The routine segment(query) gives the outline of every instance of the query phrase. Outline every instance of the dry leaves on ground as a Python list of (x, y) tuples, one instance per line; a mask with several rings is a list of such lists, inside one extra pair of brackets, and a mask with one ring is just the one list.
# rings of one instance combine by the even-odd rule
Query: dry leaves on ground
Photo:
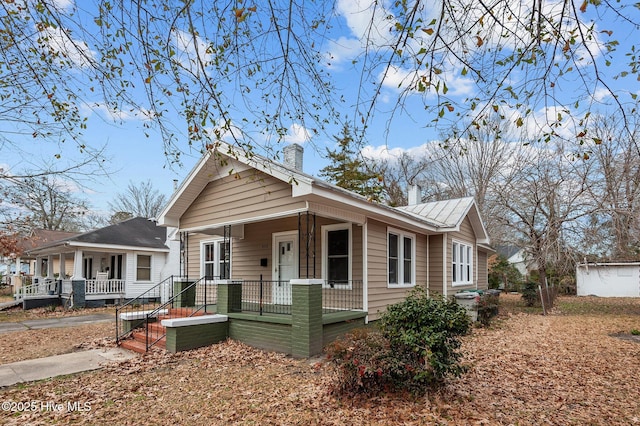
[(0, 334), (0, 365), (20, 361), (68, 353), (87, 348), (95, 340), (109, 339), (111, 343), (115, 340), (115, 324), (107, 322), (71, 327), (29, 330)]
[(98, 371), (0, 390), (1, 401), (35, 401), (65, 404), (76, 402), (90, 410), (40, 410), (16, 413), (0, 412), (0, 424), (126, 424), (135, 425), (164, 423), (206, 425), (249, 424), (305, 425), (438, 424), (448, 425), (485, 424), (621, 425), (640, 424), (640, 343), (617, 338), (611, 334), (640, 327), (638, 316), (634, 314), (614, 315), (591, 314), (571, 315), (556, 312), (546, 317), (536, 314), (505, 315), (494, 327), (476, 329), (464, 339), (465, 361), (471, 366), (467, 374), (450, 382), (443, 391), (418, 398), (405, 395), (389, 395), (373, 398), (341, 399), (327, 394), (327, 381), (331, 377), (323, 366), (309, 360), (295, 360), (282, 355), (260, 351), (233, 341), (174, 355), (158, 351)]

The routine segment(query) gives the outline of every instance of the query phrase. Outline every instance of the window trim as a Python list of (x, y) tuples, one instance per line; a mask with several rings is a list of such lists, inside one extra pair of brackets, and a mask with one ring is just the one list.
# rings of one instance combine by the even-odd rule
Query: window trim
[[(388, 288), (406, 288), (415, 287), (417, 279), (416, 274), (417, 267), (416, 250), (416, 246), (417, 238), (415, 234), (388, 226), (386, 236), (386, 255), (387, 271), (386, 275), (387, 285)], [(407, 283), (402, 282), (394, 283), (389, 283), (389, 253), (389, 242), (391, 234), (398, 236), (398, 280), (404, 281), (404, 264), (406, 259), (404, 255), (404, 243), (407, 238), (411, 240), (411, 282)]]
[[(474, 245), (460, 240), (452, 239), (451, 250), (450, 252), (451, 256), (451, 260), (449, 264), (450, 267), (452, 287), (466, 286), (474, 284)], [(454, 281), (455, 274), (454, 273), (454, 268), (458, 268), (463, 267), (458, 272), (466, 272), (467, 279), (463, 281), (460, 280)], [(461, 247), (465, 249), (464, 251), (467, 262), (458, 261), (456, 255), (457, 251), (459, 256), (459, 251)]]
[[(353, 254), (352, 245), (353, 241), (352, 228), (352, 224), (347, 222), (321, 226), (322, 240), (322, 266), (323, 288), (334, 288), (347, 290), (351, 290), (353, 279), (352, 275), (353, 263)], [(348, 284), (334, 284), (332, 287), (328, 282), (328, 233), (331, 231), (337, 231), (340, 230), (348, 230)]]
[[(153, 256), (151, 253), (139, 252), (135, 252), (135, 264), (134, 268), (135, 272), (135, 281), (144, 283), (153, 282)], [(145, 256), (149, 258), (149, 268), (148, 266), (149, 274), (149, 280), (139, 279), (138, 275), (139, 267), (139, 256)]]
[[(213, 274), (213, 279), (220, 279), (220, 247), (224, 242), (224, 238), (218, 238), (208, 239), (200, 241), (200, 277), (205, 277), (206, 273), (205, 260), (205, 246), (212, 244), (214, 245), (213, 262), (214, 267)], [(230, 239), (229, 242), (229, 278), (224, 279), (231, 279), (232, 273), (233, 255), (232, 257), (233, 245)]]

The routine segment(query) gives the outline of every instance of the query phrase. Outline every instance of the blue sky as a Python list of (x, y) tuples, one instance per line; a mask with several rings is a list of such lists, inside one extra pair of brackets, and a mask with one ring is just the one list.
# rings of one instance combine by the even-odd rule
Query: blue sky
[[(359, 90), (371, 93), (376, 83), (381, 84), (374, 118), (370, 121), (366, 139), (368, 156), (386, 156), (406, 150), (419, 152), (421, 146), (438, 139), (441, 134), (430, 125), (435, 113), (425, 109), (425, 104), (436, 101), (435, 97), (411, 95), (405, 99), (404, 108), (394, 109), (400, 92), (412, 75), (410, 71), (399, 66), (388, 69), (384, 76), (381, 69), (374, 69), (369, 80), (361, 84), (359, 79), (363, 56), (363, 39), (366, 33), (379, 44), (387, 43), (388, 34), (383, 30), (389, 25), (382, 20), (375, 26), (376, 34), (367, 33), (371, 2), (351, 0), (336, 0), (336, 21), (321, 47), (326, 53), (325, 68), (334, 79), (336, 87), (345, 100), (341, 112), (354, 121)], [(160, 135), (153, 129), (146, 129), (143, 116), (120, 112), (114, 122), (113, 115), (105, 109), (93, 105), (84, 139), (87, 144), (95, 148), (104, 147), (105, 167), (110, 174), (87, 182), (83, 195), (97, 212), (107, 212), (109, 202), (117, 193), (124, 193), (129, 182), (136, 183), (150, 179), (155, 187), (168, 196), (172, 193), (175, 179), (181, 182), (201, 156), (198, 148), (191, 150), (184, 144), (181, 165), (171, 164), (164, 154)], [(3, 145), (0, 154), (0, 163), (7, 171), (30, 167), (28, 161), (38, 164), (53, 162), (56, 154), (60, 154), (62, 162), (78, 158), (77, 147), (68, 142), (60, 146), (41, 144), (26, 158), (17, 156), (10, 145)], [(327, 147), (333, 148), (334, 140), (328, 135), (321, 134), (308, 141), (305, 130), (299, 123), (291, 122), (286, 142), (300, 142), (305, 148), (305, 172), (315, 174), (327, 164), (321, 155)], [(452, 64), (442, 77), (451, 89), (448, 95), (456, 107), (464, 105), (477, 89), (472, 75), (463, 75), (459, 66)], [(604, 29), (615, 28), (614, 37), (625, 47), (638, 41), (637, 28), (621, 19), (606, 13), (596, 25)], [(602, 66), (604, 55), (595, 58), (603, 73), (608, 73), (607, 81), (614, 90), (627, 89), (640, 93), (640, 84), (636, 79), (618, 80), (611, 79), (625, 62), (607, 67)], [(555, 106), (547, 104), (534, 112), (524, 125), (531, 134), (538, 132), (537, 127), (548, 117), (557, 115)], [(599, 107), (604, 111), (611, 107), (610, 97), (602, 88), (593, 85), (594, 97), (584, 102), (601, 103)], [(553, 90), (557, 96), (573, 96), (575, 87), (568, 79)], [(27, 137), (16, 137), (17, 145), (33, 148), (34, 140)], [(563, 2), (546, 1), (544, 6), (551, 10)], [(584, 15), (586, 26), (593, 16), (588, 8)], [(73, 0), (59, 0), (63, 7), (71, 7)], [(514, 74), (513, 78), (524, 77), (523, 72)], [(593, 42), (602, 42), (608, 35), (600, 33), (602, 39)], [(580, 7), (583, 1), (575, 1), (576, 7)], [(630, 9), (634, 13), (640, 15), (639, 9)], [(566, 128), (568, 138), (573, 129)], [(6, 130), (7, 123), (1, 123), (1, 127)], [(425, 17), (434, 12), (426, 10)], [(485, 43), (494, 42), (487, 37)], [(380, 8), (389, 4), (383, 1)], [(341, 132), (337, 127), (334, 134)], [(177, 128), (184, 131), (178, 123)]]

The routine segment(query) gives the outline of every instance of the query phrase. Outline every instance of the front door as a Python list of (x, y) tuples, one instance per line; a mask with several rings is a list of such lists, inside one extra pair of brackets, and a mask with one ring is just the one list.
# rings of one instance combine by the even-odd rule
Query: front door
[(291, 289), (290, 280), (298, 277), (298, 264), (297, 233), (288, 233), (286, 234), (274, 234), (273, 241), (273, 246), (274, 250), (273, 257), (274, 260), (273, 265), (273, 304), (291, 304)]

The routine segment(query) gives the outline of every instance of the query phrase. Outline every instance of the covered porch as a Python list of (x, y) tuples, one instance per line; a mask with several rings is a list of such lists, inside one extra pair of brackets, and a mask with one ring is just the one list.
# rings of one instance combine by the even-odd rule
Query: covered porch
[(35, 269), (31, 284), (22, 287), (16, 295), (17, 298), (39, 298), (45, 295), (53, 295), (68, 298), (73, 294), (78, 301), (81, 297), (85, 302), (100, 301), (106, 303), (115, 303), (126, 297), (126, 285), (125, 275), (127, 254), (122, 252), (108, 252), (104, 251), (75, 249), (76, 250), (36, 255)]
[(285, 315), (290, 314), (292, 307), (292, 280), (311, 279), (321, 283), (323, 312), (327, 314), (348, 311), (367, 312), (364, 238), (365, 218), (354, 213), (335, 209), (330, 212), (320, 206), (314, 206), (315, 210), (299, 211), (272, 218), (249, 218), (238, 223), (227, 223), (180, 230), (181, 245), (180, 262), (182, 275), (237, 282), (241, 284), (242, 312), (254, 312), (263, 316), (267, 314)]

